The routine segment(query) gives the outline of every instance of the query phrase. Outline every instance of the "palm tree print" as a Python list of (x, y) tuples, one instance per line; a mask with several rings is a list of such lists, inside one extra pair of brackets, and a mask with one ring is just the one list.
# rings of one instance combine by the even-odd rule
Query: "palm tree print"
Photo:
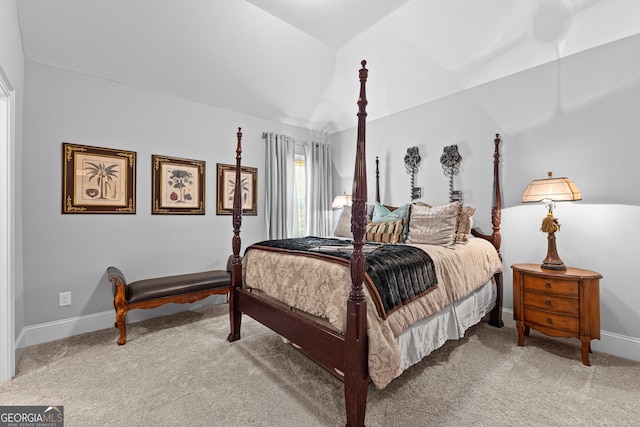
[(99, 189), (99, 199), (107, 199), (106, 193), (111, 187), (111, 181), (115, 181), (118, 175), (119, 171), (115, 170), (118, 166), (118, 164), (112, 164), (108, 166), (104, 163), (86, 162), (90, 165), (85, 168), (89, 177), (89, 182), (91, 182), (93, 178), (96, 178), (96, 182)]
[[(240, 182), (241, 191), (241, 195), (242, 205), (244, 206), (248, 199), (249, 193), (248, 181), (248, 177), (243, 177), (245, 178), (241, 178), (241, 184)], [(233, 179), (229, 179), (228, 182), (229, 187), (228, 194), (228, 202), (233, 203), (235, 187), (235, 176)]]
[(168, 182), (169, 186), (175, 188), (179, 193), (173, 192), (169, 196), (171, 201), (176, 202), (192, 201), (192, 194), (187, 190), (187, 186), (193, 186), (193, 173), (186, 170), (180, 169), (175, 169), (170, 171)]

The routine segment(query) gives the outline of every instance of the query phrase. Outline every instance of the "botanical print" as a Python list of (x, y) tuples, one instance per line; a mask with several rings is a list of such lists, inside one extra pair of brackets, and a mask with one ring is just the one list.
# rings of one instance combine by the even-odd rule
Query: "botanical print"
[(205, 214), (205, 169), (206, 165), (204, 161), (176, 158), (157, 155), (152, 155), (152, 214)]
[(110, 205), (125, 206), (127, 203), (125, 181), (122, 176), (124, 170), (126, 170), (126, 159), (117, 157), (103, 156), (81, 153), (76, 153), (76, 175), (75, 198), (74, 204), (79, 205)]
[[(223, 205), (224, 209), (233, 209), (234, 194), (235, 188), (235, 171), (225, 171), (225, 175), (224, 179), (225, 183), (225, 199)], [(250, 173), (245, 173), (241, 172), (241, 179), (240, 183), (241, 187), (241, 191), (242, 209), (251, 209), (252, 205), (252, 201), (250, 183), (252, 177)]]
[(62, 173), (63, 177), (62, 188), (62, 214), (97, 213), (112, 213), (135, 214), (136, 210), (135, 188), (136, 170), (136, 152), (124, 150), (73, 144), (65, 142), (61, 145), (63, 150)]
[[(223, 215), (229, 215), (233, 214), (236, 176), (236, 166), (218, 163), (217, 166), (217, 199), (216, 214)], [(240, 180), (241, 202), (243, 215), (257, 215), (257, 168), (243, 166), (240, 169)]]
[(162, 183), (161, 188), (162, 198), (162, 207), (197, 207), (199, 203), (198, 196), (195, 190), (199, 184), (199, 176), (197, 167), (185, 166), (179, 166), (168, 164), (162, 164)]

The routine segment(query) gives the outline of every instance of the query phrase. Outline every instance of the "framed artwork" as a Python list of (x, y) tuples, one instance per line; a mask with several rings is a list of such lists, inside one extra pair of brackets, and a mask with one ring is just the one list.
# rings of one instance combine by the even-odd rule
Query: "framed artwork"
[(114, 213), (135, 214), (136, 210), (135, 184), (136, 174), (136, 152), (130, 151), (73, 144), (64, 142), (63, 147), (63, 178), (62, 201), (62, 213)]
[(205, 161), (175, 158), (164, 156), (152, 155), (152, 214), (190, 214), (201, 215), (205, 214)]
[[(236, 175), (236, 165), (217, 164), (217, 203), (216, 214), (221, 215), (231, 215), (233, 211), (234, 191)], [(257, 168), (247, 167), (241, 167), (241, 185), (242, 207), (243, 215), (257, 215)]]

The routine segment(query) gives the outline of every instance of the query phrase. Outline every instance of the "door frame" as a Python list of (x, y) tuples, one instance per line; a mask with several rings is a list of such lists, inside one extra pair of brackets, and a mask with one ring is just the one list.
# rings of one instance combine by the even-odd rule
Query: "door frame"
[(14, 178), (15, 160), (15, 91), (0, 65), (0, 382), (9, 381), (15, 374), (15, 258), (15, 237), (14, 233), (15, 225), (15, 182)]

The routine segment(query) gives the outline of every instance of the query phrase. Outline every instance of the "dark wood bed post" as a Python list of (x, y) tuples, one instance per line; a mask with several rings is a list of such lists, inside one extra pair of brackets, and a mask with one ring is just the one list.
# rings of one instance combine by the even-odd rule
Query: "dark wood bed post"
[[(232, 216), (233, 226), (232, 249), (233, 253), (232, 263), (231, 280), (229, 292), (230, 328), (230, 333), (227, 339), (232, 342), (240, 339), (240, 330), (242, 313), (237, 307), (238, 305), (235, 300), (236, 296), (234, 289), (242, 286), (242, 268), (240, 255), (241, 244), (240, 231), (242, 220), (242, 210), (241, 189), (241, 185), (235, 185), (234, 190), (233, 212)], [(240, 126), (237, 133), (236, 166), (235, 183), (241, 182), (241, 158), (242, 148), (241, 146), (242, 134)]]
[(347, 423), (347, 427), (359, 427), (364, 426), (368, 383), (368, 362), (367, 319), (366, 315), (367, 305), (364, 295), (363, 284), (366, 260), (363, 249), (366, 226), (367, 194), (366, 161), (366, 107), (367, 103), (365, 87), (369, 71), (365, 68), (367, 62), (363, 60), (359, 71), (360, 85), (358, 120), (357, 143), (354, 177), (352, 192), (352, 215), (351, 224), (354, 248), (350, 260), (350, 269), (352, 286), (347, 305), (347, 320), (344, 357), (344, 387)]
[[(471, 231), (474, 236), (482, 238), (491, 242), (498, 252), (501, 258), (500, 248), (501, 246), (501, 236), (500, 232), (501, 220), (501, 196), (499, 170), (500, 156), (499, 148), (501, 141), (500, 135), (496, 134), (494, 141), (495, 146), (494, 153), (493, 202), (491, 214), (492, 220), (493, 231), (491, 235), (484, 235), (472, 229)], [(489, 325), (499, 327), (503, 327), (502, 314), (503, 285), (503, 273), (499, 272), (494, 275), (497, 288), (497, 297), (496, 304), (490, 315)]]
[(379, 176), (379, 159), (377, 155), (376, 157), (376, 176), (375, 174), (376, 182), (376, 199), (374, 199), (378, 202), (380, 202), (380, 195)]

